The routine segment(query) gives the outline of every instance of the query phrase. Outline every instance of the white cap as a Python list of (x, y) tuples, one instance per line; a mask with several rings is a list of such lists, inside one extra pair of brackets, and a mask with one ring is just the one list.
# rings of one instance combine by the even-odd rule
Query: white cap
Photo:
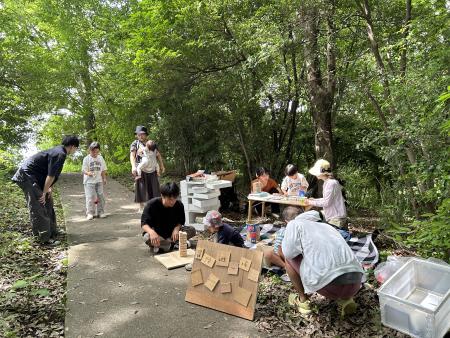
[(329, 162), (323, 159), (320, 159), (316, 161), (314, 165), (310, 170), (309, 168), (309, 173), (315, 176), (319, 176), (324, 174), (325, 173), (330, 173), (331, 171), (331, 166)]

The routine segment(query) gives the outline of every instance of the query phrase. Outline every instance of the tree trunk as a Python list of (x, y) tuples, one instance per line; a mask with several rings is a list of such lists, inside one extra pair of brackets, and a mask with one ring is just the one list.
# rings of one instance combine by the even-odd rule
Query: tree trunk
[(333, 18), (334, 20), (334, 2), (332, 2), (330, 10), (325, 15), (327, 36), (326, 37), (326, 76), (322, 79), (322, 75), (319, 45), (319, 23), (321, 18), (324, 14), (319, 12), (316, 6), (312, 4), (304, 5), (300, 11), (300, 24), (302, 27), (305, 35), (304, 52), (307, 74), (307, 86), (311, 113), (315, 130), (315, 150), (317, 158), (326, 158), (334, 168), (333, 148), (332, 125), (332, 112), (336, 87), (335, 32)]

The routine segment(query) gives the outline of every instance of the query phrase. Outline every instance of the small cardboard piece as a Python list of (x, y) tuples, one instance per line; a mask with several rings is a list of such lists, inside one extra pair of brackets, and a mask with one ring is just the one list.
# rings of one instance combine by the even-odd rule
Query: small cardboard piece
[(247, 307), (251, 296), (252, 296), (252, 292), (240, 287), (236, 287), (233, 293), (233, 299), (238, 303), (246, 307)]
[(201, 248), (196, 248), (195, 255), (195, 259), (201, 260), (205, 251), (205, 249)]
[(192, 271), (191, 274), (191, 284), (192, 286), (196, 286), (204, 283), (203, 282), (202, 272), (199, 268), (198, 270)]
[(232, 289), (231, 282), (226, 282), (228, 283), (221, 283), (220, 287), (220, 291), (223, 295), (223, 293), (228, 293), (232, 292)]
[(231, 253), (232, 252), (226, 251), (220, 251), (217, 255), (216, 265), (219, 266), (228, 267), (230, 259)]
[(158, 261), (168, 269), (172, 269), (184, 266), (187, 264), (192, 263), (194, 260), (195, 251), (191, 249), (187, 249), (187, 256), (185, 257), (180, 257), (178, 251), (174, 251), (167, 253), (153, 256)]
[(252, 263), (252, 261), (244, 257), (243, 256), (240, 260), (239, 264), (239, 268), (243, 270), (248, 272)]
[(211, 291), (213, 291), (217, 284), (218, 284), (219, 280), (219, 278), (212, 273), (211, 273), (206, 281), (204, 285)]
[(202, 258), (201, 263), (202, 263), (210, 268), (212, 268), (214, 266), (216, 259), (211, 256), (205, 253), (204, 254)]
[(259, 278), (259, 273), (260, 273), (259, 271), (252, 268), (249, 271), (247, 278), (252, 281), (257, 282), (258, 282)]
[(239, 271), (239, 266), (237, 262), (230, 262), (229, 265), (227, 272), (230, 275), (237, 275)]

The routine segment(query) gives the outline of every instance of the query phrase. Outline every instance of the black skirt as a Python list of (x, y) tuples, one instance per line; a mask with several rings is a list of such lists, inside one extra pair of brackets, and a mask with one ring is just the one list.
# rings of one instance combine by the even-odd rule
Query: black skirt
[(142, 171), (141, 178), (135, 182), (135, 203), (143, 203), (155, 197), (160, 197), (160, 189), (159, 180), (156, 171), (151, 173), (146, 173)]

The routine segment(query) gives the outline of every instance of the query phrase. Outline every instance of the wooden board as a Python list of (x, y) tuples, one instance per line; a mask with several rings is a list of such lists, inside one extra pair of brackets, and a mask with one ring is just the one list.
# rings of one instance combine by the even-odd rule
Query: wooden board
[[(207, 307), (246, 319), (253, 320), (256, 305), (258, 284), (248, 278), (249, 272), (237, 268), (242, 257), (251, 261), (251, 268), (259, 272), (261, 271), (263, 252), (259, 250), (250, 250), (224, 245), (202, 240), (197, 243), (197, 250), (204, 249), (204, 253), (212, 257), (218, 257), (221, 252), (230, 252), (229, 266), (220, 266), (216, 264), (211, 268), (202, 263), (199, 259), (193, 261), (193, 271), (197, 270), (201, 270), (204, 279), (212, 274), (220, 280), (211, 291), (202, 284), (193, 287), (190, 277), (188, 284), (185, 300), (189, 302)], [(228, 274), (228, 267), (235, 265), (237, 272), (236, 276)]]
[(173, 251), (165, 254), (157, 255), (154, 256), (157, 261), (158, 261), (168, 269), (172, 269), (185, 266), (187, 264), (192, 263), (194, 259), (195, 251), (191, 249), (187, 249), (187, 256), (185, 257), (180, 257), (179, 254), (178, 249), (177, 251)]

